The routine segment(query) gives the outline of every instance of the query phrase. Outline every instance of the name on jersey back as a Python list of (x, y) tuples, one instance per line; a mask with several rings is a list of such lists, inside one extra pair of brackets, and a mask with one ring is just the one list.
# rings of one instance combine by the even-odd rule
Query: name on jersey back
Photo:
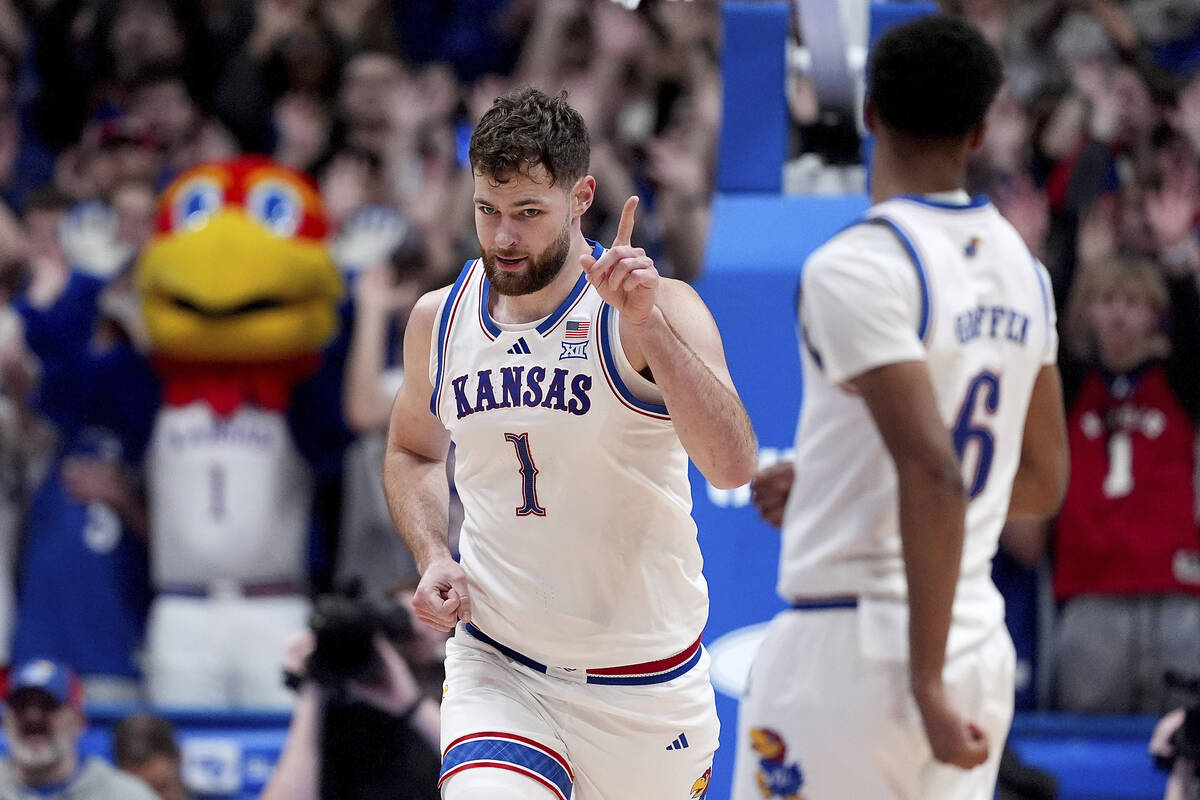
[(955, 330), (957, 339), (960, 344), (965, 344), (980, 338), (1001, 339), (1024, 346), (1029, 332), (1030, 319), (1028, 315), (1007, 306), (998, 305), (980, 306), (958, 313), (955, 319)]

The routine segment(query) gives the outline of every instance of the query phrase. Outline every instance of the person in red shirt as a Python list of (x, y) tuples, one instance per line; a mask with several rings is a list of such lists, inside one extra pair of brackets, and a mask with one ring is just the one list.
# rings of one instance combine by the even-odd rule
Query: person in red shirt
[(1148, 259), (1118, 254), (1088, 266), (1076, 279), (1067, 310), (1064, 343), (1074, 358), (1062, 358), (1071, 458), (1071, 480), (1054, 532), (1053, 579), (1055, 599), (1061, 604), (1056, 639), (1056, 704), (1061, 709), (1087, 712), (1156, 713), (1173, 707), (1162, 677), (1167, 669), (1192, 672), (1200, 662), (1200, 537), (1197, 532), (1195, 487), (1197, 416), (1200, 411), (1200, 302), (1194, 273), (1170, 274)]

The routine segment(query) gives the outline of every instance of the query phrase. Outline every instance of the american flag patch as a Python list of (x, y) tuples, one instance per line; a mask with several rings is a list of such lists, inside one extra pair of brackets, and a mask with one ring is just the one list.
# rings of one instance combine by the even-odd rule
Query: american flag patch
[(564, 339), (584, 339), (588, 338), (590, 330), (590, 321), (566, 321)]

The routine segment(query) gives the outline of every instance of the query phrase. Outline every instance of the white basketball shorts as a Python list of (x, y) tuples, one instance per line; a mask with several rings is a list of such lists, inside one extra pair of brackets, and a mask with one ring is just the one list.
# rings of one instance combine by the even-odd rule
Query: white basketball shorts
[(877, 658), (865, 644), (856, 607), (782, 611), (772, 622), (753, 666), (739, 713), (733, 800), (846, 800), (851, 797), (878, 800), (992, 800), (1002, 750), (1013, 715), (1015, 654), (1007, 630), (1001, 625), (982, 642), (947, 662), (944, 672), (946, 691), (965, 717), (986, 732), (990, 749), (987, 763), (968, 771), (934, 761), (909, 684), (907, 660)]
[(604, 670), (568, 669), (538, 664), (462, 623), (447, 645), (445, 692), (441, 712), (442, 786), (466, 769), (495, 768), (521, 773), (561, 800), (628, 800), (635, 797), (663, 800), (699, 800), (706, 796), (719, 730), (707, 653), (698, 643), (679, 655), (635, 667)]

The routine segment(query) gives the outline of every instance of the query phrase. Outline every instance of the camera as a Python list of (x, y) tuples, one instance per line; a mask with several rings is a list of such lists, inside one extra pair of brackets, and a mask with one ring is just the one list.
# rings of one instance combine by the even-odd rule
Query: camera
[(375, 644), (375, 636), (379, 633), (398, 647), (414, 639), (412, 621), (406, 608), (396, 601), (376, 599), (363, 593), (358, 583), (352, 583), (316, 598), (309, 622), (315, 637), (315, 648), (307, 663), (307, 675), (325, 689), (341, 689), (350, 681), (369, 686), (382, 684), (385, 678), (383, 662)]

